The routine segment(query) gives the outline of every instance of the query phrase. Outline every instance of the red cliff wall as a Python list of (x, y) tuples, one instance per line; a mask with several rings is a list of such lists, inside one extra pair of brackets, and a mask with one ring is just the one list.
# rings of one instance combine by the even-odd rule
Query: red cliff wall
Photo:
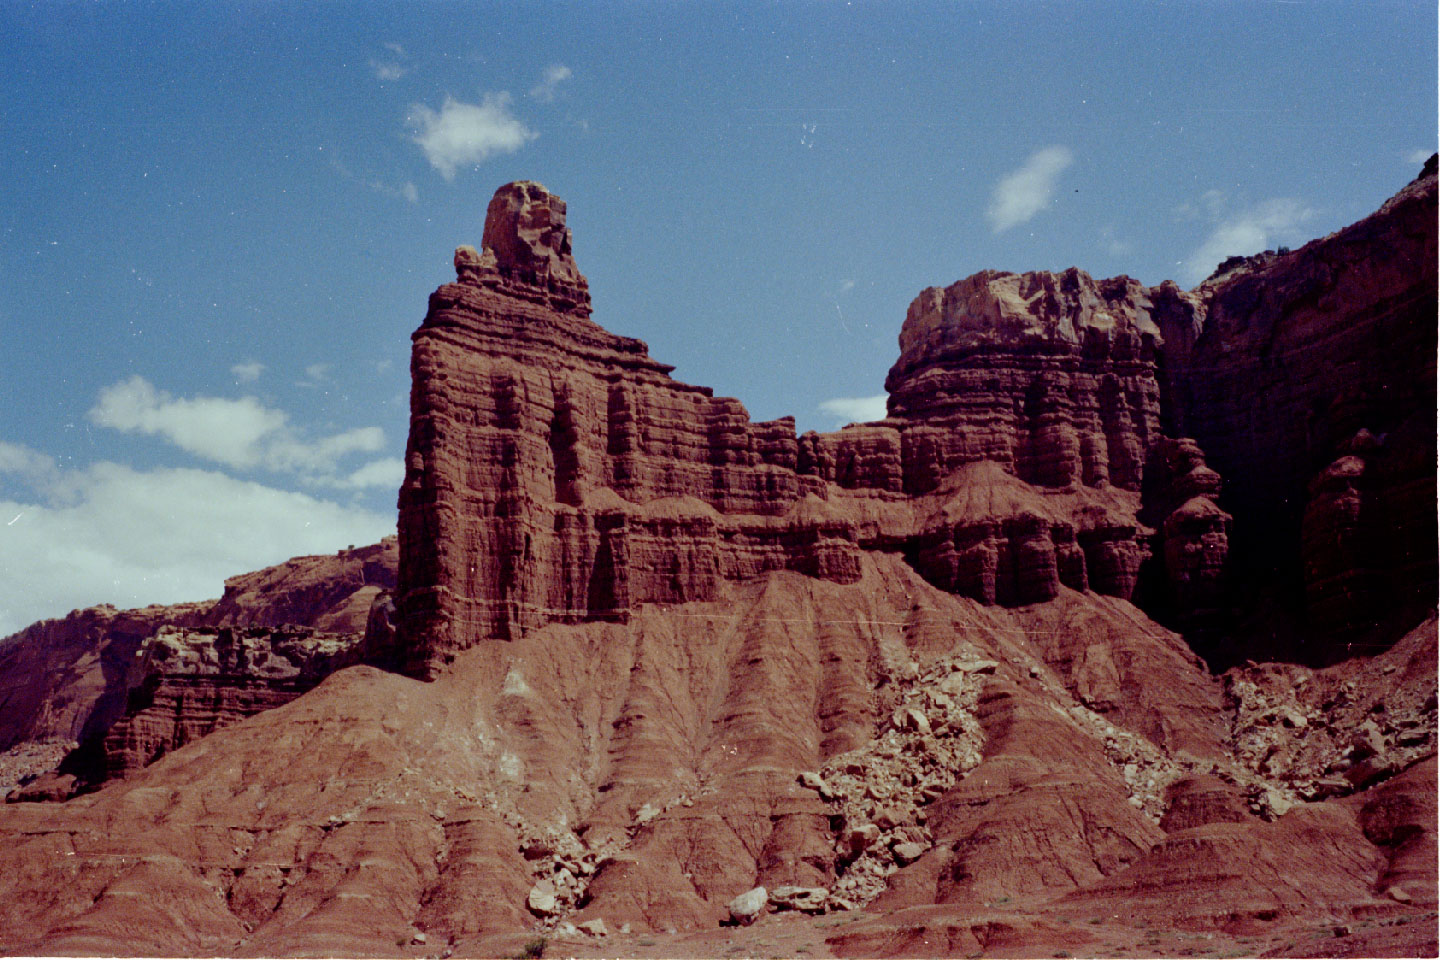
[[(488, 638), (512, 639), (545, 623), (627, 618), (639, 604), (713, 600), (721, 583), (784, 568), (846, 584), (858, 578), (861, 549), (900, 551), (932, 584), (987, 603), (1024, 604), (1053, 598), (1062, 585), (1130, 598), (1157, 543), (1157, 529), (1139, 521), (1146, 465), (1162, 439), (1158, 337), (1151, 292), (1126, 278), (1096, 282), (1080, 270), (1019, 275), (988, 272), (917, 297), (901, 333), (901, 356), (889, 376), (890, 417), (878, 423), (796, 438), (791, 418), (754, 424), (739, 402), (672, 379), (641, 342), (609, 333), (589, 320), (588, 286), (574, 263), (563, 202), (532, 182), (502, 186), (488, 209), (482, 250), (456, 250), (457, 281), (438, 288), (414, 340), (411, 429), (400, 506), (401, 572), (396, 605), (410, 672), (429, 677), (458, 652)], [(1210, 535), (1208, 566), (1186, 559), (1185, 576), (1212, 575), (1225, 541)], [(1206, 536), (1177, 526), (1168, 540)], [(1210, 526), (1229, 519), (1214, 509)]]
[(1399, 607), (1412, 622), (1435, 603), (1436, 550), (1436, 166), (1433, 158), (1421, 175), (1367, 219), (1284, 255), (1266, 254), (1223, 268), (1196, 291), (1205, 311), (1198, 332), (1179, 316), (1162, 318), (1175, 420), (1198, 441), (1227, 484), (1223, 504), (1235, 515), (1236, 553), (1245, 581), (1276, 590), (1286, 602), (1302, 603), (1312, 638), (1356, 639)]

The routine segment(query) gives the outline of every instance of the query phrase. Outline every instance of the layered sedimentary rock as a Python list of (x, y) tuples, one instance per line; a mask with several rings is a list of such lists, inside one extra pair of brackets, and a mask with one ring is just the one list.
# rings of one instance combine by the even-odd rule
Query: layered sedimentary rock
[[(901, 550), (933, 584), (983, 602), (1016, 605), (1048, 600), (1064, 585), (1130, 598), (1156, 533), (1137, 520), (1145, 463), (1161, 438), (1156, 329), (1146, 289), (1128, 279), (1096, 282), (1084, 273), (980, 274), (944, 290), (926, 290), (912, 305), (901, 335), (901, 355), (890, 375), (891, 416), (878, 423), (796, 438), (792, 419), (752, 423), (740, 402), (673, 380), (640, 342), (611, 334), (590, 321), (587, 286), (573, 259), (563, 203), (533, 182), (501, 187), (489, 207), (481, 251), (462, 246), (455, 255), (457, 281), (437, 289), (414, 340), (411, 432), (400, 499), (401, 577), (396, 602), (410, 671), (429, 677), (456, 653), (486, 638), (512, 639), (544, 623), (626, 618), (639, 604), (711, 600), (721, 583), (785, 568), (842, 583), (856, 580), (861, 549)], [(1210, 536), (1177, 520), (1174, 541)], [(1209, 537), (1206, 556), (1223, 553), (1223, 540)], [(1176, 562), (1201, 563), (1177, 546)], [(1187, 568), (1177, 580), (1204, 579)]]
[[(797, 438), (790, 420), (752, 424), (739, 403), (672, 380), (642, 345), (594, 325), (559, 200), (524, 182), (503, 188), (490, 207), (482, 250), (463, 248), (415, 338), (412, 432), (401, 504), (401, 572), (390, 604), (383, 547), (342, 552), (344, 585), (330, 584), (329, 558), (307, 558), (229, 583), (226, 598), (171, 630), (146, 613), (74, 615), (78, 631), (125, 623), (102, 670), (89, 647), (49, 625), (70, 676), (102, 676), (127, 709), (101, 740), (101, 767), (126, 776), (66, 802), (0, 806), (0, 953), (517, 955), (546, 935), (559, 953), (680, 955), (832, 953), (839, 956), (1195, 952), (1177, 937), (1204, 937), (1207, 952), (1313, 952), (1315, 926), (1347, 953), (1435, 953), (1435, 618), (1378, 653), (1326, 667), (1247, 662), (1217, 679), (1185, 641), (1236, 630), (1233, 546), (1252, 534), (1254, 490), (1215, 469), (1188, 364), (1225, 346), (1238, 320), (1211, 332), (1206, 311), (1231, 280), (1312, 260), (1263, 255), (1192, 293), (1081, 274), (984, 274), (918, 298), (904, 329), (887, 418)], [(1312, 611), (1374, 611), (1390, 562), (1373, 534), (1417, 448), (1412, 434), (1354, 429), (1295, 475), (1296, 540), (1272, 546), (1268, 562), (1308, 578)], [(32, 713), (80, 722), (63, 685), (31, 698), (1, 674), (3, 692)], [(1368, 320), (1357, 299), (1320, 324)], [(68, 784), (36, 781), (32, 799), (62, 799)], [(408, 677), (355, 662), (390, 663), (398, 644)], [(349, 624), (339, 637), (279, 624)]]
[[(31, 743), (84, 745), (83, 754), (70, 762), (84, 780), (99, 781), (106, 773), (134, 768), (134, 760), (110, 762), (103, 757), (124, 747), (105, 748), (108, 730), (141, 708), (141, 701), (182, 697), (186, 705), (170, 712), (166, 724), (188, 727), (190, 734), (155, 734), (172, 747), (206, 730), (292, 698), (317, 683), (329, 671), (362, 658), (386, 664), (392, 655), (388, 592), (395, 584), (398, 550), (395, 538), (325, 556), (297, 557), (276, 566), (231, 578), (220, 600), (119, 611), (108, 605), (75, 611), (61, 619), (41, 621), (0, 642), (0, 751)], [(301, 637), (322, 635), (353, 652), (330, 657), (301, 656), (307, 666), (294, 677), (276, 675), (279, 658), (300, 656)], [(205, 668), (179, 662), (200, 656), (166, 656), (181, 634), (216, 651)], [(273, 655), (261, 655), (255, 644), (268, 645), (272, 635), (281, 642)], [(42, 770), (16, 768), (27, 779)], [(222, 654), (238, 635), (234, 655)], [(132, 753), (155, 755), (149, 748)]]
[(81, 773), (95, 781), (124, 776), (149, 764), (165, 754), (225, 726), (295, 699), (333, 672), (369, 659), (361, 637), (354, 634), (327, 634), (300, 627), (278, 628), (239, 628), (162, 629), (136, 652), (144, 679), (130, 691), (124, 715), (107, 730), (96, 754), (76, 761), (93, 765)]
[(1044, 487), (1108, 484), (1138, 492), (1146, 454), (1160, 434), (1159, 389), (1155, 366), (1159, 332), (1151, 318), (1147, 291), (1138, 282), (1122, 277), (1098, 282), (1074, 267), (1060, 274), (981, 272), (944, 289), (928, 288), (910, 305), (900, 337), (901, 355), (887, 378), (890, 414), (906, 422), (901, 441), (907, 491), (918, 493), (934, 488), (958, 465), (981, 460), (999, 462), (1027, 482)]
[(164, 625), (191, 626), (202, 621), (207, 605), (199, 603), (119, 611), (107, 605), (74, 611), (65, 618), (39, 621), (0, 643), (0, 750), (24, 741), (53, 739), (78, 740), (103, 730), (122, 713), (128, 692), (138, 679), (134, 672), (137, 650)]
[[(457, 955), (514, 955), (535, 935), (551, 936), (555, 952), (630, 954), (659, 939), (667, 952), (723, 954), (725, 930), (726, 903), (754, 887), (820, 889), (818, 923), (794, 912), (759, 919), (759, 930), (881, 931), (857, 955), (920, 953), (924, 937), (892, 945), (905, 925), (961, 922), (1010, 932), (1026, 953), (1051, 953), (1059, 932), (1032, 926), (1038, 916), (1094, 936), (1090, 918), (1135, 915), (1163, 928), (1180, 910), (1190, 932), (1216, 936), (1241, 919), (1266, 941), (1329, 918), (1386, 920), (1433, 908), (1433, 764), (1417, 764), (1371, 791), (1310, 804), (1229, 756), (1221, 688), (1181, 641), (1123, 600), (1063, 589), (1055, 602), (1014, 609), (984, 605), (932, 587), (898, 556), (864, 551), (859, 582), (845, 585), (786, 571), (720, 584), (716, 601), (641, 607), (624, 623), (553, 624), (465, 651), (431, 684), (361, 666), (338, 671), (297, 700), (218, 730), (100, 791), (59, 803), (0, 807), (0, 948), (11, 953), (156, 953), (250, 955), (392, 952), (398, 942)], [(1213, 776), (1246, 800), (1196, 807), (1178, 781)], [(552, 886), (560, 913), (535, 912), (529, 893)], [(1423, 685), (1396, 670), (1396, 705)], [(604, 939), (562, 929), (597, 920), (612, 932)], [(1279, 794), (1258, 812), (1249, 796)], [(1279, 816), (1285, 798), (1301, 808)]]
[(483, 637), (511, 638), (542, 623), (623, 618), (639, 603), (711, 600), (720, 580), (795, 568), (843, 582), (859, 575), (853, 529), (842, 520), (789, 520), (784, 515), (805, 495), (823, 490), (823, 481), (796, 473), (798, 449), (792, 420), (752, 424), (740, 402), (671, 379), (640, 342), (611, 334), (589, 321), (588, 293), (571, 255), (563, 203), (536, 184), (521, 182), (498, 190), (487, 215), (482, 253), (463, 247), (456, 254), (457, 281), (434, 292), (425, 322), (414, 336), (412, 410), (406, 477), (400, 493), (401, 579), (398, 595), (401, 626), (416, 651), (414, 669), (423, 674)]
[(1284, 601), (1305, 601), (1310, 635), (1351, 640), (1399, 607), (1413, 618), (1433, 604), (1437, 553), (1435, 536), (1436, 166), (1433, 157), (1419, 177), (1366, 219), (1292, 252), (1230, 261), (1194, 292), (1204, 314), (1200, 330), (1177, 312), (1158, 319), (1169, 347), (1165, 379), (1174, 398), (1171, 415), (1200, 445), (1227, 485), (1221, 504), (1234, 516), (1233, 536), (1245, 580), (1277, 590)]
[[(1008, 606), (1048, 601), (1064, 586), (1138, 600), (1224, 660), (1238, 653), (1222, 638), (1237, 609), (1228, 559), (1234, 537), (1255, 548), (1241, 579), (1251, 594), (1305, 584), (1312, 619), (1340, 632), (1363, 625), (1380, 596), (1402, 592), (1412, 607), (1434, 575), (1433, 527), (1407, 519), (1434, 514), (1426, 464), (1433, 462), (1433, 323), (1434, 197), (1431, 171), (1363, 223), (1296, 252), (1232, 264), (1193, 293), (1119, 278), (1096, 281), (1080, 270), (1015, 274), (989, 271), (919, 294), (906, 313), (885, 420), (796, 438), (791, 419), (752, 424), (740, 402), (673, 380), (640, 342), (611, 334), (589, 320), (588, 288), (575, 263), (562, 202), (532, 182), (500, 189), (487, 215), (482, 249), (456, 251), (457, 282), (440, 287), (414, 340), (411, 436), (400, 503), (403, 564), (396, 604), (410, 671), (429, 676), (454, 654), (486, 638), (511, 639), (544, 623), (626, 618), (641, 603), (710, 600), (721, 583), (782, 568), (851, 583), (863, 549), (899, 550), (931, 583), (959, 595)], [(1398, 559), (1377, 559), (1378, 542), (1398, 543)]]

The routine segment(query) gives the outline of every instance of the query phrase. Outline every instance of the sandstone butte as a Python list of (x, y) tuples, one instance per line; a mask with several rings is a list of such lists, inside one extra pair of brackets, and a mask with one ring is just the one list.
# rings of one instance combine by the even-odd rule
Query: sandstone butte
[(1229, 261), (1195, 290), (1065, 273), (984, 272), (915, 298), (901, 331), (885, 420), (797, 436), (792, 419), (752, 423), (740, 402), (674, 380), (643, 344), (595, 324), (560, 200), (530, 181), (502, 186), (489, 206), (480, 249), (462, 247), (413, 339), (411, 424), (396, 540), (233, 577), (219, 601), (127, 611), (99, 607), (33, 625), (0, 645), (0, 927), (0, 952), (14, 954), (461, 956), (547, 951), (576, 956), (1432, 955), (1436, 954), (1436, 165), (1435, 161), (1371, 217), (1300, 249)]

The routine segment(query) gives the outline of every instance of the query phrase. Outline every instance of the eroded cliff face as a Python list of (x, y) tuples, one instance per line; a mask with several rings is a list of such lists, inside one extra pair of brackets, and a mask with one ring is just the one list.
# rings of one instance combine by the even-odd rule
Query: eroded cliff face
[(1342, 656), (1348, 642), (1383, 642), (1435, 604), (1436, 540), (1436, 165), (1433, 157), (1419, 176), (1367, 219), (1284, 255), (1267, 254), (1226, 265), (1194, 292), (1204, 311), (1198, 332), (1178, 314), (1160, 318), (1161, 333), (1171, 342), (1166, 371), (1174, 401), (1169, 415), (1198, 442), (1227, 484), (1221, 502), (1234, 516), (1235, 556), (1240, 579), (1299, 615), (1299, 628), (1289, 644), (1263, 652), (1303, 656), (1329, 644)]
[(981, 272), (944, 289), (928, 288), (910, 305), (900, 336), (901, 354), (886, 380), (891, 416), (901, 420), (907, 491), (917, 493), (933, 489), (960, 464), (984, 460), (998, 462), (1026, 482), (1045, 487), (1110, 485), (1138, 493), (1147, 452), (1160, 435), (1160, 408), (1155, 359), (1159, 334), (1151, 319), (1147, 291), (1138, 283), (1123, 277), (1098, 282), (1074, 267), (1060, 274)]
[[(1230, 637), (1238, 603), (1304, 581), (1311, 619), (1342, 635), (1368, 623), (1381, 597), (1402, 592), (1413, 625), (1435, 576), (1432, 526), (1408, 521), (1435, 513), (1427, 472), (1433, 460), (1434, 173), (1429, 171), (1366, 222), (1289, 255), (1264, 255), (1187, 293), (1168, 283), (1150, 289), (1126, 277), (1097, 281), (1082, 271), (980, 274), (917, 296), (903, 324), (885, 420), (796, 438), (790, 418), (753, 424), (739, 402), (672, 379), (640, 342), (611, 334), (590, 321), (587, 285), (574, 262), (563, 202), (529, 181), (500, 188), (488, 210), (482, 250), (456, 251), (457, 282), (440, 287), (414, 340), (411, 434), (400, 504), (401, 582), (396, 596), (409, 671), (431, 677), (453, 655), (485, 639), (512, 639), (545, 623), (627, 618), (639, 604), (712, 600), (721, 582), (786, 569), (841, 583), (854, 582), (863, 550), (899, 551), (934, 586), (985, 602), (1011, 606), (1050, 600), (1062, 586), (1135, 600), (1188, 633), (1218, 663), (1260, 650)], [(1229, 588), (1236, 569), (1246, 577), (1248, 599)], [(1249, 553), (1238, 567), (1229, 560), (1235, 536)], [(1206, 464), (1212, 446), (1224, 464)]]
[(481, 252), (464, 246), (456, 252), (457, 281), (437, 289), (414, 341), (411, 433), (400, 503), (401, 577), (396, 600), (411, 673), (431, 677), (455, 654), (485, 639), (512, 639), (545, 623), (626, 619), (639, 604), (713, 600), (721, 583), (785, 569), (844, 584), (857, 580), (862, 550), (900, 551), (937, 587), (987, 603), (1014, 605), (1049, 600), (1064, 585), (1129, 599), (1158, 544), (1205, 540), (1205, 563), (1165, 548), (1154, 565), (1187, 582), (1219, 575), (1227, 516), (1218, 509), (1163, 536), (1139, 521), (1146, 464), (1161, 441), (1158, 335), (1148, 291), (1127, 279), (1097, 282), (1078, 269), (1059, 274), (980, 274), (944, 290), (926, 290), (912, 305), (901, 335), (902, 353), (890, 375), (891, 416), (833, 434), (796, 436), (792, 419), (753, 423), (739, 402), (672, 379), (639, 341), (612, 335), (590, 321), (587, 287), (573, 260), (563, 202), (529, 182), (503, 186), (490, 205)]
[(214, 729), (295, 698), (335, 669), (362, 661), (387, 664), (394, 659), (389, 592), (395, 584), (398, 554), (395, 537), (381, 543), (342, 551), (334, 555), (300, 557), (228, 580), (220, 600), (125, 610), (104, 606), (75, 611), (65, 618), (41, 621), (0, 642), (0, 752), (0, 791), (7, 794), (22, 779), (27, 785), (14, 799), (54, 799), (128, 772)]

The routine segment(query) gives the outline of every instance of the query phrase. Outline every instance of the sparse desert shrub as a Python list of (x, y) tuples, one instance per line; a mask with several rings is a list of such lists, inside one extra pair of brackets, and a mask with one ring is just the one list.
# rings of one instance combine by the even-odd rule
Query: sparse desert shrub
[(536, 960), (543, 957), (548, 942), (546, 937), (536, 937), (526, 943), (520, 952), (514, 955), (510, 960)]

